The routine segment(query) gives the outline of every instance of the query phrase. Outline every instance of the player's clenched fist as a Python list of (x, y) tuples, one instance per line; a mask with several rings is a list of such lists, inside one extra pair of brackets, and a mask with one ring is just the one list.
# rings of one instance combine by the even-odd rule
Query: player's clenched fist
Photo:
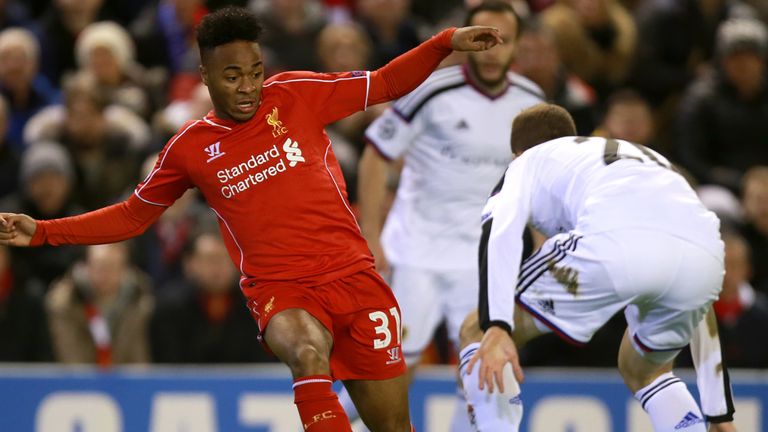
[(0, 213), (0, 244), (12, 246), (29, 246), (32, 238), (36, 230), (37, 223), (34, 219), (26, 215), (20, 214), (4, 213)]
[(452, 48), (457, 51), (484, 51), (504, 42), (497, 28), (485, 26), (470, 26), (457, 29), (452, 36), (451, 41)]

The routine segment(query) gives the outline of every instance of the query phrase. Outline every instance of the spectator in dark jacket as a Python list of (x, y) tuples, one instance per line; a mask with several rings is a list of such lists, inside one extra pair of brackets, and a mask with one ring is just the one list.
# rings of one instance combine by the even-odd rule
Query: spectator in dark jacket
[(768, 166), (757, 166), (750, 169), (744, 176), (742, 192), (742, 204), (744, 211), (745, 224), (742, 232), (748, 243), (751, 251), (752, 262), (756, 263), (751, 273), (750, 280), (753, 286), (758, 290), (768, 295), (768, 254)]
[(91, 23), (110, 18), (104, 7), (105, 0), (55, 0), (50, 2), (48, 8), (40, 20), (42, 35), (42, 71), (54, 85), (58, 86), (65, 74), (76, 70), (75, 53), (75, 45), (78, 35)]
[(768, 136), (768, 84), (766, 70), (766, 59), (768, 55), (768, 31), (762, 22), (749, 19), (736, 19), (727, 21), (719, 28), (717, 42), (718, 70), (713, 74), (694, 83), (681, 104), (676, 145), (680, 162), (702, 183), (723, 185), (734, 191), (738, 190), (743, 172), (753, 165), (768, 164), (768, 146), (765, 141)]
[(262, 349), (256, 337), (258, 329), (237, 286), (237, 271), (231, 263), (224, 243), (219, 233), (201, 233), (193, 242), (184, 266), (184, 278), (170, 287), (160, 288), (166, 297), (159, 301), (151, 326), (151, 346), (154, 361), (164, 363), (246, 363), (271, 360)]
[(18, 178), (19, 156), (13, 145), (9, 142), (7, 134), (9, 125), (8, 110), (8, 106), (4, 97), (0, 96), (0, 199), (16, 191), (18, 186)]
[[(33, 146), (24, 153), (21, 163), (20, 178), (21, 189), (5, 198), (0, 204), (1, 208), (26, 214), (36, 218), (56, 218), (70, 216), (81, 213), (82, 209), (73, 204), (71, 193), (74, 180), (73, 166), (65, 149), (58, 144), (42, 142)], [(12, 252), (17, 259), (16, 267), (22, 269), (29, 278), (29, 282), (36, 290), (45, 291), (53, 280), (64, 274), (72, 263), (82, 255), (83, 248), (79, 246), (64, 246), (60, 247), (44, 246), (40, 248), (15, 248)]]
[(33, 296), (26, 288), (25, 279), (11, 263), (11, 256), (7, 247), (0, 246), (0, 341), (0, 362), (29, 362), (52, 361), (52, 355), (47, 320), (40, 297)]
[(39, 45), (33, 34), (29, 30), (18, 28), (10, 28), (0, 32), (0, 90), (9, 103), (9, 124), (8, 137), (14, 149), (21, 152), (23, 148), (23, 130), (29, 119), (45, 107), (55, 102), (59, 96), (45, 77), (38, 73), (38, 67), (40, 56), (40, 50)]
[(738, 234), (724, 234), (726, 271), (722, 290), (718, 300), (712, 305), (718, 319), (723, 355), (727, 365), (732, 367), (763, 368), (768, 367), (768, 344), (754, 342), (763, 338), (763, 333), (768, 326), (768, 297), (765, 293), (757, 292), (749, 282), (752, 265), (749, 244)]

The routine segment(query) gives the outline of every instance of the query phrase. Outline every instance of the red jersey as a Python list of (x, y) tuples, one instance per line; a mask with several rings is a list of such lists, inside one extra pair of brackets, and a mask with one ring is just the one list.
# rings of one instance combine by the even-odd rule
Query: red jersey
[(372, 266), (373, 260), (350, 207), (341, 170), (332, 150), (331, 142), (324, 130), (324, 126), (366, 107), (370, 73), (362, 72), (323, 74), (304, 72), (292, 72), (276, 75), (265, 82), (259, 108), (249, 121), (241, 123), (219, 119), (210, 113), (203, 119), (188, 123), (169, 141), (147, 179), (136, 188), (135, 194), (146, 203), (169, 206), (190, 187), (197, 187), (216, 214), (232, 260), (241, 269), (243, 287), (254, 282), (285, 280), (321, 284)]
[(260, 282), (288, 281), (319, 285), (373, 266), (373, 260), (348, 203), (344, 182), (324, 126), (367, 106), (401, 97), (416, 88), (451, 51), (451, 39), (455, 29), (448, 29), (375, 71), (327, 74), (295, 72), (281, 74), (265, 81), (259, 107), (251, 120), (240, 123), (218, 119), (213, 115), (188, 123), (167, 143), (150, 175), (135, 189), (135, 194), (123, 202), (78, 216), (38, 222), (30, 245), (93, 244), (121, 241), (143, 233), (187, 188), (198, 187), (217, 216), (231, 257), (242, 273), (241, 285), (244, 289)]

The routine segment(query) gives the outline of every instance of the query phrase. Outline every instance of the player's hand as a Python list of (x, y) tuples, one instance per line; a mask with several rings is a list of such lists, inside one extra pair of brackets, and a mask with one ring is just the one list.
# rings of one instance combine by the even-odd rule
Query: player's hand
[(459, 28), (453, 33), (451, 41), (452, 48), (457, 51), (484, 51), (504, 42), (497, 28), (485, 26), (470, 26)]
[(23, 214), (0, 213), (0, 244), (11, 246), (29, 246), (37, 227), (37, 222), (32, 218)]
[(506, 331), (498, 327), (491, 327), (484, 334), (480, 347), (468, 364), (467, 369), (467, 373), (471, 373), (476, 363), (479, 363), (479, 388), (482, 390), (487, 387), (489, 394), (493, 392), (496, 385), (500, 392), (504, 392), (502, 371), (506, 363), (511, 363), (516, 381), (521, 384), (524, 380), (524, 376), (519, 361), (517, 350), (514, 342)]
[(711, 423), (709, 427), (709, 432), (736, 432), (737, 430), (732, 422), (725, 422), (723, 423)]

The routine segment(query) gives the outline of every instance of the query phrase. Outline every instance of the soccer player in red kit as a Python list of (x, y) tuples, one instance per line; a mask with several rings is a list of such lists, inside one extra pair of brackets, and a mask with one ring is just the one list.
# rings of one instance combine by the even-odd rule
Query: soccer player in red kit
[(417, 87), (452, 50), (473, 51), (488, 49), (501, 41), (496, 28), (470, 27), (446, 30), (378, 70), (325, 74), (305, 72), (284, 72), (264, 81), (264, 67), (258, 41), (261, 28), (256, 18), (244, 8), (225, 8), (205, 17), (197, 30), (202, 80), (208, 88), (215, 109), (204, 118), (186, 123), (164, 148), (150, 174), (124, 202), (76, 217), (38, 222), (25, 215), (0, 213), (0, 244), (23, 246), (106, 243), (120, 241), (140, 234), (189, 188), (198, 187), (216, 214), (231, 257), (242, 273), (240, 284), (266, 345), (293, 372), (295, 400), (305, 431), (351, 431), (349, 422), (330, 386), (335, 378), (343, 380), (368, 427), (373, 431), (410, 432), (405, 367), (400, 350), (400, 312), (392, 292), (374, 270), (374, 262), (348, 203), (342, 176), (323, 127), (365, 107), (398, 98)]

